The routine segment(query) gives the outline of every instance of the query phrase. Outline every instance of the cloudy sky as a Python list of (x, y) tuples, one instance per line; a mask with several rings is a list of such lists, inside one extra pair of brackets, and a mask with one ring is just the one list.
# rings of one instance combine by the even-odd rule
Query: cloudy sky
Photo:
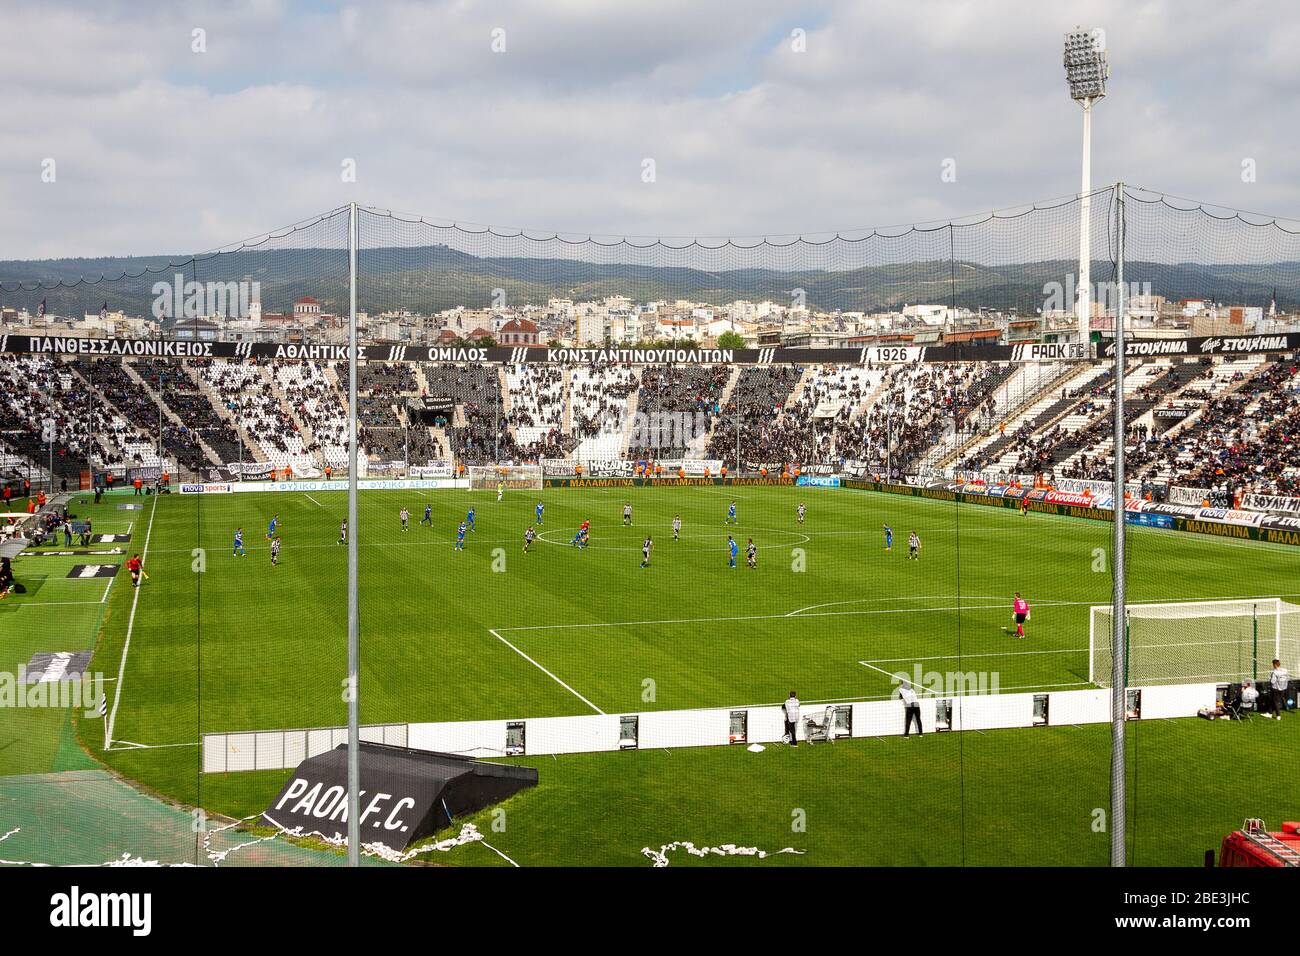
[(353, 200), (436, 219), (603, 235), (748, 236), (817, 232), (940, 219), (1074, 193), (1079, 189), (1080, 110), (1067, 96), (1060, 55), (1063, 33), (1074, 25), (1103, 28), (1112, 66), (1110, 94), (1095, 110), (1093, 184), (1124, 181), (1248, 210), (1300, 218), (1300, 17), (1289, 2), (1001, 2), (698, 0), (526, 0), (332, 3), (280, 0), (43, 2), (5, 4), (0, 91), (7, 112), (0, 154), (0, 258), (193, 252), (225, 245)]

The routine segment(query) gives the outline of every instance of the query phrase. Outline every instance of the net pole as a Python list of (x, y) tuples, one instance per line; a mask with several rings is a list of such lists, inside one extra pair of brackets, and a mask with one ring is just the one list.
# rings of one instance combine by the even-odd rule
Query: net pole
[(1126, 665), (1126, 530), (1124, 441), (1125, 437), (1124, 375), (1125, 363), (1125, 297), (1124, 274), (1125, 237), (1124, 186), (1122, 182), (1116, 185), (1117, 251), (1117, 298), (1115, 325), (1114, 389), (1114, 463), (1113, 486), (1114, 583), (1112, 617), (1111, 771), (1110, 790), (1111, 814), (1111, 867), (1125, 867), (1126, 807), (1125, 803), (1126, 763), (1125, 743)]
[(1252, 680), (1256, 679), (1258, 675), (1258, 628), (1257, 605), (1252, 604), (1252, 659), (1251, 676)]
[(349, 205), (349, 373), (348, 390), (349, 412), (348, 441), (348, 594), (347, 598), (348, 630), (347, 640), (348, 674), (347, 830), (347, 866), (359, 867), (359, 831), (360, 799), (358, 685), (359, 666), (357, 500), (358, 492), (358, 456), (357, 433), (358, 411), (357, 385), (358, 347), (357, 320), (357, 279), (358, 227), (357, 204), (352, 201)]

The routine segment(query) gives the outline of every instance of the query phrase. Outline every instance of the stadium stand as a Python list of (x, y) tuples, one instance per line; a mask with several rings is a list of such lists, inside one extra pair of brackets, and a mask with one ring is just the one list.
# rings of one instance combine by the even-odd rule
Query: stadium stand
[(595, 367), (581, 366), (571, 370), (569, 397), (570, 434), (579, 441), (572, 456), (581, 461), (622, 458), (624, 454), (625, 430), (629, 427), (637, 405), (637, 397), (641, 379), (641, 369), (629, 366)]
[[(369, 363), (358, 368), (360, 439), (372, 467), (389, 468), (452, 459), (466, 465), (572, 458), (576, 460), (706, 458), (747, 469), (796, 463), (838, 466), (850, 460), (897, 476), (920, 472), (1108, 480), (1112, 454), (1111, 371), (1107, 365), (1048, 362), (838, 366), (554, 365), (463, 366), (450, 364)], [(46, 420), (55, 419), (54, 473), (72, 479), (91, 471), (176, 467), (193, 476), (235, 471), (237, 462), (307, 475), (347, 469), (346, 362), (247, 362), (203, 359), (180, 364), (158, 359), (90, 360), (0, 355), (0, 386), (10, 398), (0, 413), (0, 473), (43, 475), (49, 466), (50, 444), (42, 439)], [(1242, 356), (1135, 360), (1124, 382), (1129, 426), (1126, 449), (1130, 475), (1146, 488), (1193, 487), (1215, 502), (1234, 503), (1246, 492), (1300, 496), (1300, 374), (1294, 361)], [(408, 410), (424, 396), (450, 399), (456, 409), (448, 421), (429, 427)]]

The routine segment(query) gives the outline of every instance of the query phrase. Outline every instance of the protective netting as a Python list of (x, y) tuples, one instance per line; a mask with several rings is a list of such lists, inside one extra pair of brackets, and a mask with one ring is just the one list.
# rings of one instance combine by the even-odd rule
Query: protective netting
[[(441, 223), (370, 207), (360, 210), (362, 300), (374, 310), (498, 309), (529, 304), (543, 307), (551, 298), (594, 303), (610, 296), (636, 303), (683, 300), (716, 306), (741, 300), (776, 303), (823, 312), (875, 312), (923, 302), (964, 309), (1007, 309), (1033, 314), (1042, 307), (1046, 284), (1059, 283), (1076, 270), (1081, 202), (1067, 198), (950, 222), (831, 234), (742, 239), (665, 239), (576, 236)], [(1097, 257), (1093, 278), (1110, 278), (1113, 272), (1113, 187), (1092, 193), (1089, 214)], [(672, 338), (655, 332), (644, 339)]]
[[(343, 785), (321, 773), (295, 790), (295, 767), (334, 752), (355, 690), (367, 744), (476, 757), (541, 777), (492, 809), (462, 808), (451, 783), (427, 812), (437, 831), (400, 847), (401, 813), (382, 803), (369, 810), (361, 839), (371, 860), (507, 865), (570, 863), (1106, 863), (1110, 844), (1093, 822), (1108, 800), (1108, 603), (1114, 586), (1110, 512), (1114, 375), (1107, 353), (1122, 266), (1131, 326), (1142, 340), (1129, 369), (1131, 532), (1126, 568), (1132, 600), (1180, 604), (1174, 613), (1134, 611), (1129, 683), (1159, 685), (1265, 677), (1273, 653), (1295, 672), (1300, 636), (1292, 604), (1268, 619), (1248, 593), (1290, 594), (1294, 530), (1280, 512), (1223, 535), (1241, 489), (1280, 500), (1296, 493), (1293, 335), (1282, 327), (1300, 302), (1300, 236), (1286, 223), (1111, 186), (1089, 196), (1092, 351), (1029, 351), (1075, 339), (1081, 203), (1075, 196), (948, 222), (822, 235), (697, 240), (577, 236), (441, 222), (357, 207), (358, 401), (348, 404), (349, 207), (210, 254), (0, 267), (3, 475), (21, 503), (28, 488), (69, 517), (12, 562), (22, 588), (0, 601), (0, 669), (39, 668), (50, 684), (86, 665), (101, 689), (76, 705), (15, 709), (0, 742), (0, 859), (6, 862), (339, 863)], [(1266, 781), (1239, 781), (1232, 798), (1147, 801), (1129, 824), (1137, 861), (1186, 864), (1247, 813), (1277, 818), (1287, 796)], [(1169, 787), (1189, 768), (1268, 759), (1268, 739), (1202, 735), (1194, 722), (1132, 723), (1140, 779)], [(347, 685), (348, 548), (358, 544), (359, 684)], [(899, 674), (918, 691), (926, 744), (885, 751), (904, 727)], [(782, 703), (793, 688), (802, 702), (794, 737), (830, 752), (786, 760)], [(358, 520), (347, 524), (348, 429), (359, 431)], [(362, 774), (367, 799), (402, 789), (411, 778)], [(1204, 600), (1232, 600), (1231, 613), (1205, 614)], [(139, 553), (144, 567), (138, 589), (126, 564)], [(1034, 609), (1015, 621), (1017, 591)]]

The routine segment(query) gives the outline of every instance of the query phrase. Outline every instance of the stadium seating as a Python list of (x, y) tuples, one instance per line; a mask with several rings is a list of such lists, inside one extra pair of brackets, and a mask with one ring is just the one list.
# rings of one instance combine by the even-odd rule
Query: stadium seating
[[(985, 474), (1109, 480), (1112, 454), (1111, 370), (1105, 364), (981, 363), (870, 366), (538, 365), (375, 364), (358, 366), (360, 447), (376, 469), (453, 458), (466, 465), (562, 458), (582, 460), (701, 457), (749, 467), (854, 462), (903, 474), (952, 470)], [(239, 461), (304, 475), (347, 468), (346, 362), (197, 360), (181, 364), (159, 359), (88, 359), (0, 355), (0, 385), (10, 399), (0, 413), (0, 474), (45, 474), (51, 447), (43, 438), (45, 421), (54, 419), (54, 474), (72, 479), (85, 471), (164, 467), (195, 475), (228, 474)], [(1300, 375), (1294, 362), (1245, 357), (1189, 360), (1158, 358), (1133, 362), (1125, 379), (1128, 473), (1149, 487), (1187, 486), (1229, 503), (1245, 492), (1300, 495)], [(409, 409), (424, 396), (452, 400), (454, 415), (433, 427), (416, 420)], [(666, 419), (686, 428), (646, 434), (638, 426)]]

